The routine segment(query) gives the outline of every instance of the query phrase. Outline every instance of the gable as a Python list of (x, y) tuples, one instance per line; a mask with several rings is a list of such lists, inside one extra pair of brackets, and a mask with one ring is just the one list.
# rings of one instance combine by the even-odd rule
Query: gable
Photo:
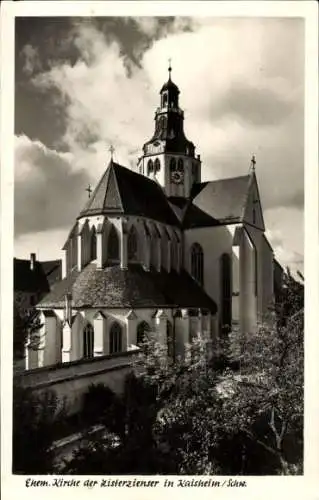
[(207, 215), (211, 218), (211, 223), (215, 220), (215, 226), (219, 223), (227, 224), (241, 222), (248, 192), (250, 178), (249, 174), (241, 177), (223, 179), (195, 185), (192, 193), (193, 205), (197, 210), (192, 209), (195, 217), (202, 213), (201, 219), (203, 219), (203, 214), (206, 214), (206, 222), (208, 222)]
[(256, 178), (255, 174), (253, 172), (250, 182), (246, 200), (243, 213), (243, 222), (258, 228), (263, 231), (265, 230), (262, 207)]

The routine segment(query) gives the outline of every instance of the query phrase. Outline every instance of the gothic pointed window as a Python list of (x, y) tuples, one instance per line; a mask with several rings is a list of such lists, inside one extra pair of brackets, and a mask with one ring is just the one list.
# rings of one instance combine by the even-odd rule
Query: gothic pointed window
[(158, 158), (156, 158), (154, 164), (154, 169), (155, 173), (159, 171), (160, 169), (160, 162)]
[(200, 283), (202, 286), (203, 284), (204, 278), (204, 255), (203, 250), (200, 244), (196, 243), (194, 243), (191, 248), (191, 273), (194, 279)]
[(122, 352), (122, 328), (120, 324), (116, 322), (114, 322), (111, 327), (109, 334), (109, 353), (111, 354), (119, 352)]
[(223, 333), (227, 333), (231, 330), (232, 314), (232, 296), (231, 273), (231, 259), (230, 255), (225, 253), (221, 257), (221, 324)]
[(171, 158), (170, 163), (170, 170), (171, 172), (176, 170), (176, 160), (175, 158)]
[(94, 330), (92, 325), (91, 324), (87, 324), (84, 329), (83, 332), (83, 358), (88, 359), (88, 358), (92, 358), (94, 355)]
[(131, 260), (137, 260), (138, 240), (137, 232), (134, 226), (132, 226), (129, 232), (128, 237), (127, 243), (128, 247), (128, 259)]
[(94, 226), (91, 233), (90, 250), (90, 259), (91, 261), (96, 259), (97, 257), (97, 245), (96, 232)]
[(147, 164), (147, 174), (150, 175), (148, 174), (153, 173), (154, 170), (153, 161), (150, 159)]
[(146, 341), (149, 340), (149, 334), (151, 330), (150, 325), (145, 321), (143, 321), (139, 323), (137, 327), (137, 338), (136, 342), (138, 346), (142, 344)]
[(117, 232), (114, 226), (112, 224), (109, 235), (108, 240), (108, 259), (112, 261), (116, 261), (119, 260), (119, 240)]
[(184, 168), (183, 161), (183, 159), (179, 158), (178, 160), (177, 169), (179, 172), (183, 172)]

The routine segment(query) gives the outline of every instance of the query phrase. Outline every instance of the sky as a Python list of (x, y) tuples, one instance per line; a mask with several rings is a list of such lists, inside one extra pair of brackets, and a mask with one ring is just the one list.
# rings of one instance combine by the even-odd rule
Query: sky
[(90, 183), (94, 188), (109, 162), (111, 145), (115, 147), (114, 159), (123, 165), (134, 169), (144, 143), (151, 138), (154, 127), (154, 112), (159, 103), (159, 90), (167, 79), (168, 58), (172, 59), (172, 78), (180, 89), (180, 105), (185, 112), (185, 132), (202, 158), (202, 181), (248, 174), (252, 153), (256, 156), (256, 171), (268, 237), (281, 264), (303, 272), (304, 162), (304, 23), (301, 18), (136, 17), (72, 18), (43, 18), (16, 18), (15, 41), (15, 257), (26, 258), (34, 251), (41, 260), (61, 258), (61, 250), (69, 231), (87, 198), (86, 188)]

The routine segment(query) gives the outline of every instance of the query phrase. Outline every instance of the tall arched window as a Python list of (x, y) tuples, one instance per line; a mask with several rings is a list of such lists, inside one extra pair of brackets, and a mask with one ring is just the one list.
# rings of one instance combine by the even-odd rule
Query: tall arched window
[(109, 353), (111, 354), (119, 352), (122, 352), (122, 328), (119, 323), (115, 322), (114, 322), (111, 327), (109, 335)]
[(202, 248), (198, 243), (194, 243), (191, 248), (191, 273), (194, 278), (195, 279), (202, 285), (203, 285), (204, 279), (204, 254)]
[(92, 358), (94, 355), (94, 330), (92, 325), (91, 324), (87, 324), (84, 329), (83, 332), (83, 358), (87, 359), (88, 358)]
[(176, 169), (176, 160), (175, 158), (171, 158), (170, 163), (170, 171), (175, 171)]
[(150, 159), (147, 164), (147, 173), (148, 175), (154, 171), (153, 161)]
[(222, 301), (221, 306), (221, 321), (222, 329), (224, 333), (228, 333), (231, 329), (232, 317), (232, 290), (231, 263), (231, 258), (229, 254), (224, 253), (221, 257), (221, 297)]
[(183, 172), (184, 168), (183, 159), (181, 158), (178, 159), (177, 169), (178, 171)]
[(97, 257), (97, 245), (96, 232), (94, 227), (93, 226), (91, 234), (90, 249), (90, 260), (95, 260)]
[(160, 162), (158, 158), (156, 158), (154, 163), (154, 167), (155, 173), (159, 171), (160, 169)]
[(175, 355), (175, 345), (174, 332), (172, 324), (168, 319), (167, 321), (167, 350), (168, 356), (173, 359), (174, 359)]
[(112, 224), (112, 226), (109, 233), (108, 242), (108, 259), (113, 260), (119, 260), (119, 240), (117, 232), (114, 226)]
[(138, 346), (147, 340), (148, 340), (150, 331), (151, 331), (150, 325), (145, 321), (143, 321), (139, 323), (137, 327), (137, 338), (136, 342)]
[(127, 243), (128, 247), (128, 259), (131, 260), (137, 260), (138, 240), (137, 232), (134, 226), (132, 226), (129, 232), (128, 237)]

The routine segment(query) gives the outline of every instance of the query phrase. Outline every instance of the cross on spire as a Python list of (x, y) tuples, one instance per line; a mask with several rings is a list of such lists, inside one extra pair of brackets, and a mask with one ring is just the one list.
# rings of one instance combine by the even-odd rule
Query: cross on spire
[(109, 149), (109, 150), (111, 154), (111, 161), (113, 161), (113, 155), (115, 151), (115, 149), (111, 143), (111, 145)]
[(255, 171), (256, 159), (254, 154), (253, 153), (251, 160), (251, 167), (252, 171)]
[(91, 187), (90, 183), (87, 188), (84, 190), (88, 192), (88, 196), (90, 199), (92, 191)]

